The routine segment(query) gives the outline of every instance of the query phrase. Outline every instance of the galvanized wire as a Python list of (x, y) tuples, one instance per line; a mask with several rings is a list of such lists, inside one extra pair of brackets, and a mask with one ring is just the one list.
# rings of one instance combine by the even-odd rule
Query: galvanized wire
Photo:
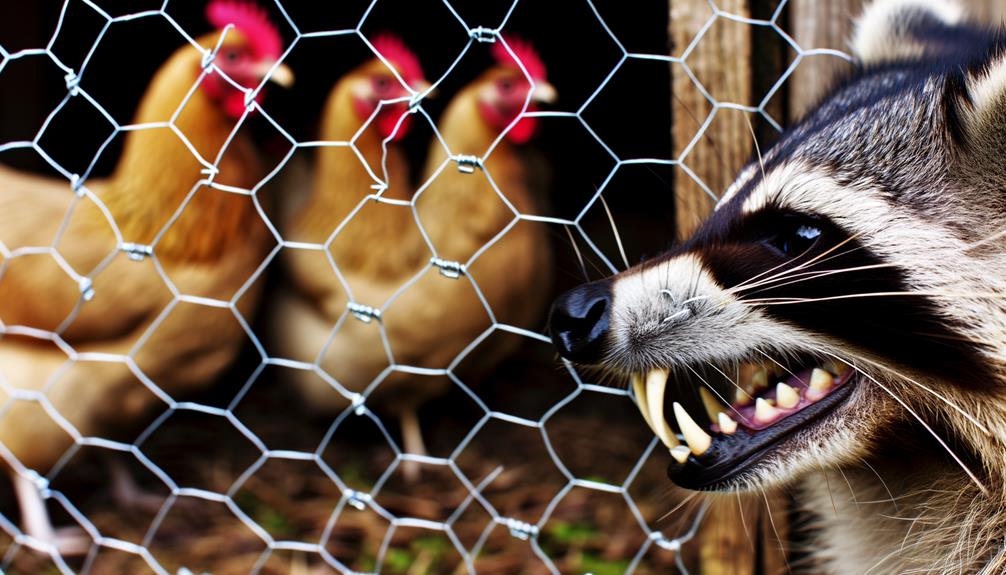
[[(638, 164), (675, 166), (697, 182), (714, 200), (717, 196), (685, 162), (720, 109), (733, 109), (760, 115), (768, 124), (781, 131), (781, 126), (765, 108), (800, 63), (809, 56), (828, 55), (850, 59), (834, 49), (803, 49), (778, 23), (788, 0), (782, 0), (770, 20), (758, 20), (725, 12), (709, 0), (710, 16), (680, 56), (629, 52), (590, 0), (583, 0), (622, 55), (576, 111), (528, 111), (530, 93), (521, 117), (574, 118), (614, 162), (614, 166), (582, 210), (572, 219), (524, 214), (511, 204), (485, 165), (516, 119), (479, 158), (451, 150), (424, 107), (424, 97), (447, 78), (475, 43), (501, 42), (533, 85), (534, 81), (502, 35), (519, 1), (515, 0), (500, 22), (490, 26), (468, 24), (448, 0), (442, 2), (470, 39), (456, 59), (426, 92), (383, 104), (407, 102), (411, 113), (430, 125), (447, 158), (409, 202), (385, 197), (388, 178), (385, 153), (379, 174), (371, 169), (355, 142), (377, 115), (377, 111), (349, 141), (298, 141), (254, 99), (262, 85), (252, 90), (226, 79), (245, 94), (246, 110), (215, 158), (203, 158), (174, 122), (207, 73), (226, 77), (214, 62), (216, 51), (203, 49), (167, 11), (169, 0), (158, 9), (114, 17), (91, 0), (65, 0), (58, 20), (46, 47), (9, 52), (0, 45), (0, 74), (13, 61), (31, 57), (47, 58), (65, 74), (66, 94), (41, 124), (33, 139), (0, 143), (0, 152), (30, 148), (67, 180), (67, 192), (76, 195), (52, 244), (9, 249), (0, 241), (0, 279), (16, 258), (47, 253), (80, 288), (79, 303), (55, 331), (0, 323), (0, 333), (49, 342), (67, 354), (66, 363), (38, 391), (19, 389), (0, 379), (0, 386), (10, 397), (0, 411), (4, 415), (16, 401), (36, 402), (75, 441), (73, 446), (45, 477), (26, 467), (1, 443), (0, 457), (22, 477), (34, 484), (44, 499), (56, 501), (96, 542), (81, 572), (88, 572), (100, 546), (137, 555), (156, 573), (168, 574), (148, 548), (178, 497), (189, 497), (223, 504), (266, 545), (253, 572), (259, 572), (273, 551), (288, 550), (317, 553), (326, 563), (343, 573), (353, 573), (320, 543), (276, 539), (235, 504), (234, 495), (269, 460), (312, 461), (343, 493), (320, 539), (325, 542), (346, 507), (375, 512), (390, 524), (376, 561), (379, 572), (396, 528), (416, 527), (443, 532), (462, 557), (469, 573), (476, 573), (475, 561), (495, 526), (503, 526), (516, 538), (526, 541), (552, 574), (560, 571), (539, 543), (543, 528), (565, 496), (575, 487), (620, 495), (646, 537), (625, 571), (631, 574), (653, 545), (676, 552), (693, 539), (705, 512), (701, 508), (689, 530), (674, 539), (649, 526), (629, 491), (643, 466), (660, 444), (654, 437), (622, 483), (615, 485), (577, 477), (561, 460), (544, 426), (576, 398), (595, 393), (631, 402), (630, 391), (585, 382), (571, 365), (564, 366), (576, 387), (536, 420), (491, 409), (454, 371), (475, 347), (497, 331), (549, 343), (542, 334), (499, 322), (469, 268), (520, 221), (542, 222), (572, 228), (611, 272), (619, 271), (583, 228), (583, 221), (621, 167)], [(310, 363), (270, 355), (237, 307), (237, 302), (283, 250), (323, 250), (350, 301), (334, 328), (328, 344), (345, 321), (374, 322), (380, 330), (388, 365), (361, 394), (349, 390), (320, 367), (324, 350)], [(139, 20), (166, 20), (186, 43), (203, 52), (203, 71), (168, 122), (139, 125), (120, 124), (81, 84), (97, 48), (115, 23)], [(277, 244), (251, 276), (227, 301), (181, 293), (158, 261), (158, 242), (185, 210), (201, 186), (250, 197)], [(231, 311), (260, 356), (260, 364), (229, 405), (223, 408), (176, 400), (145, 375), (134, 360), (137, 352), (177, 305), (184, 302)], [(685, 73), (712, 108), (695, 137), (673, 159), (620, 157), (584, 119), (584, 112), (605, 89), (620, 68), (632, 59), (664, 62)], [(95, 165), (109, 144), (123, 132), (161, 128), (171, 129), (203, 167), (201, 178), (149, 246), (125, 242), (112, 214), (86, 183)], [(286, 241), (258, 202), (258, 192), (283, 169), (298, 149), (327, 146), (348, 147), (373, 179), (373, 193), (364, 198), (323, 243)], [(397, 363), (380, 319), (399, 296), (434, 267), (446, 276), (471, 283), (492, 324), (443, 369), (430, 369)], [(167, 486), (171, 493), (140, 544), (103, 535), (71, 501), (49, 484), (85, 445), (129, 454)], [(374, 202), (410, 207), (433, 258), (377, 309), (354, 300), (352, 289), (329, 252), (330, 244), (365, 205)], [(495, 420), (538, 431), (553, 464), (567, 481), (533, 524), (501, 514), (481, 492), (503, 471), (502, 466), (475, 485), (458, 466), (457, 459), (486, 425)], [(62, 334), (94, 295), (94, 281), (121, 252), (136, 261), (150, 260), (174, 298), (127, 354), (79, 353), (63, 339)], [(405, 453), (366, 400), (394, 372), (445, 376), (469, 396), (480, 413), (478, 420), (449, 457), (432, 457)], [(122, 363), (169, 408), (131, 444), (83, 435), (50, 402), (45, 393), (62, 374), (78, 361)], [(269, 365), (313, 372), (349, 401), (349, 407), (336, 418), (315, 452), (272, 450), (233, 413), (258, 377)], [(795, 52), (796, 57), (758, 105), (716, 100), (690, 69), (688, 59), (718, 18), (771, 29)], [(259, 451), (258, 459), (223, 493), (181, 486), (145, 454), (143, 444), (173, 414), (189, 411), (224, 419)], [(448, 169), (482, 173), (514, 217), (508, 225), (463, 263), (441, 258), (418, 217), (415, 204), (436, 176)], [(407, 460), (448, 469), (469, 492), (464, 502), (444, 522), (397, 516), (377, 503), (377, 496), (398, 467)], [(322, 453), (342, 424), (350, 417), (368, 417), (396, 455), (393, 462), (368, 492), (353, 490), (322, 458)], [(236, 134), (252, 113), (266, 120), (292, 147), (275, 168), (250, 190), (217, 183), (218, 165)], [(40, 143), (54, 118), (74, 99), (85, 101), (113, 128), (82, 175), (70, 171), (53, 158)], [(77, 273), (56, 249), (73, 213), (83, 201), (99, 207), (115, 236), (116, 248), (86, 274)], [(81, 2), (105, 22), (78, 70), (65, 64), (53, 51), (71, 2)], [(303, 33), (280, 0), (273, 1), (294, 36), (277, 65), (305, 38), (353, 36), (384, 60), (361, 30), (379, 0), (373, 1), (354, 28)], [(53, 546), (26, 535), (13, 520), (0, 515), (0, 528), (15, 541), (0, 564), (5, 569), (24, 545), (49, 555), (61, 573), (75, 573)], [(456, 522), (471, 505), (481, 506), (491, 517), (481, 537), (467, 548), (453, 531)], [(680, 553), (676, 553), (678, 568), (687, 573)]]

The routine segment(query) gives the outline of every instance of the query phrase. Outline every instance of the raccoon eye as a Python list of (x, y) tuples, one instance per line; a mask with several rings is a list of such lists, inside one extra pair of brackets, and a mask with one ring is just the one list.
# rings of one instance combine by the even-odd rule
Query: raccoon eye
[(821, 228), (810, 222), (789, 222), (785, 230), (771, 238), (768, 243), (777, 250), (787, 257), (796, 257), (810, 250), (818, 241), (822, 233)]

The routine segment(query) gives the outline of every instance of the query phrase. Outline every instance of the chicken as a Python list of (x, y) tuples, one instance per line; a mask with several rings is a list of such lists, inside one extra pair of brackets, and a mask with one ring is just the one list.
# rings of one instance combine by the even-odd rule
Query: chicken
[[(321, 251), (297, 251), (306, 264), (291, 271), (298, 290), (288, 295), (277, 317), (283, 321), (280, 334), (285, 350), (301, 361), (316, 362), (347, 391), (366, 395), (366, 403), (400, 420), (405, 452), (422, 455), (425, 449), (416, 411), (426, 400), (446, 391), (449, 381), (388, 368), (390, 359), (397, 365), (442, 370), (492, 324), (470, 280), (476, 281), (499, 322), (523, 326), (540, 316), (548, 296), (551, 256), (543, 224), (522, 221), (470, 264), (460, 278), (452, 278), (449, 263), (442, 274), (430, 265), (431, 256), (463, 264), (515, 219), (515, 214), (499, 197), (483, 173), (457, 170), (440, 141), (434, 138), (425, 168), (426, 188), (420, 188), (413, 201), (417, 216), (435, 248), (434, 254), (417, 229), (411, 205), (367, 205), (350, 220), (332, 242), (332, 258), (351, 293), (351, 298)], [(497, 63), (453, 97), (437, 126), (452, 157), (466, 155), (484, 156), (502, 131), (511, 128), (485, 161), (485, 168), (511, 204), (522, 213), (534, 213), (537, 201), (529, 190), (528, 173), (516, 147), (534, 135), (536, 118), (526, 117), (514, 123), (529, 99), (532, 112), (538, 101), (552, 101), (556, 92), (546, 81), (544, 66), (529, 44), (510, 43), (534, 80), (534, 89), (501, 43), (493, 49)], [(369, 190), (372, 179), (359, 177), (354, 187), (330, 185), (314, 190), (345, 215)], [(306, 370), (299, 386), (315, 407), (340, 408), (329, 388)], [(508, 350), (497, 348), (479, 350), (479, 364), (486, 370)], [(393, 179), (404, 177), (400, 159), (389, 152), (388, 165)], [(406, 464), (405, 475), (415, 477), (417, 467)], [(345, 316), (350, 303), (355, 314), (364, 321)]]
[[(46, 402), (84, 438), (97, 436), (110, 427), (125, 426), (161, 403), (123, 361), (128, 354), (136, 368), (165, 394), (173, 397), (207, 385), (234, 359), (244, 336), (236, 320), (220, 321), (230, 311), (177, 300), (162, 280), (161, 271), (182, 294), (228, 301), (261, 263), (272, 240), (249, 197), (204, 186), (206, 179), (249, 190), (263, 174), (251, 142), (240, 131), (221, 154), (215, 176), (211, 168), (246, 108), (246, 95), (221, 76), (220, 71), (245, 88), (256, 88), (266, 76), (285, 84), (293, 75), (277, 62), (283, 50), (280, 35), (263, 11), (252, 5), (230, 0), (216, 0), (207, 7), (207, 17), (216, 30), (196, 40), (203, 50), (188, 44), (178, 49), (155, 73), (135, 113), (135, 125), (167, 122), (184, 105), (173, 124), (188, 143), (164, 126), (125, 131), (122, 155), (109, 179), (84, 181), (75, 195), (66, 180), (49, 179), (0, 167), (0, 241), (6, 249), (0, 283), (0, 400), (19, 395), (0, 419), (0, 453), (9, 466), (18, 497), (24, 530), (38, 549), (69, 555), (86, 551), (91, 541), (75, 530), (54, 531), (31, 473), (47, 474), (74, 441), (43, 409)], [(235, 306), (248, 318), (259, 296), (254, 288), (244, 294)], [(211, 69), (203, 76), (204, 55), (219, 46)], [(48, 253), (31, 248), (38, 246), (56, 248)], [(67, 345), (76, 360), (68, 362)], [(197, 161), (189, 146), (205, 160)]]
[[(347, 73), (333, 86), (323, 110), (319, 137), (330, 145), (318, 148), (308, 196), (280, 229), (285, 240), (321, 245), (352, 213), (352, 217), (327, 249), (342, 273), (353, 275), (349, 284), (375, 282), (377, 287), (389, 285), (420, 268), (428, 257), (417, 236), (406, 239), (405, 234), (415, 227), (412, 211), (406, 206), (377, 203), (371, 198), (376, 195), (403, 203), (412, 198), (408, 163), (397, 143), (408, 133), (412, 123), (407, 104), (413, 93), (421, 93), (429, 89), (418, 60), (398, 38), (385, 34), (374, 40), (374, 47), (395, 69), (401, 82), (380, 58), (373, 58)], [(270, 328), (280, 356), (312, 364), (325, 352), (325, 344), (339, 317), (346, 313), (348, 298), (324, 251), (313, 249), (294, 249), (284, 251), (288, 282), (280, 288), (270, 307)], [(341, 407), (325, 385), (319, 385), (310, 372), (301, 372), (295, 384), (310, 405), (323, 415)], [(362, 391), (374, 376), (364, 374), (361, 365), (347, 365), (348, 371), (336, 370), (326, 358), (321, 364), (349, 390)], [(282, 192), (285, 198), (296, 198), (300, 175), (295, 174)], [(359, 343), (368, 350), (358, 358), (368, 363), (374, 340)], [(339, 342), (343, 353), (352, 353), (350, 342)], [(349, 147), (334, 145), (352, 140), (359, 157)], [(401, 244), (402, 249), (381, 249), (389, 244)], [(353, 213), (363, 203), (363, 210)]]

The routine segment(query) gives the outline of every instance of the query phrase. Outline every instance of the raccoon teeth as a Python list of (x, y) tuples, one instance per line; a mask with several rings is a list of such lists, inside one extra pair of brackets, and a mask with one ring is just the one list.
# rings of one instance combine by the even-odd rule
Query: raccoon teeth
[(712, 439), (691, 417), (679, 402), (673, 402), (673, 408), (676, 420), (686, 443), (690, 449), (692, 454), (698, 456), (703, 454), (709, 449)]
[(631, 382), (635, 396), (637, 406), (641, 413), (647, 425), (651, 430), (655, 430), (654, 426), (649, 415), (647, 397), (645, 383), (641, 374), (631, 374)]
[(780, 414), (779, 410), (766, 400), (762, 398), (757, 398), (755, 404), (755, 421), (763, 424), (773, 422)]
[(747, 363), (740, 366), (737, 373), (737, 386), (749, 395), (753, 395), (759, 391), (768, 387), (769, 376), (767, 366), (756, 364)]
[(680, 444), (664, 418), (664, 398), (669, 372), (665, 369), (653, 369), (646, 376), (646, 400), (651, 427), (667, 448), (672, 449)]
[[(839, 372), (848, 373), (852, 367), (834, 362), (828, 362), (810, 370), (809, 379), (805, 368), (799, 370), (800, 376), (791, 373), (787, 376), (771, 366), (748, 363), (740, 366), (735, 383), (735, 392), (729, 395), (733, 402), (728, 405), (726, 399), (719, 398), (716, 388), (699, 386), (697, 391), (709, 423), (703, 428), (681, 404), (666, 396), (670, 370), (663, 367), (630, 375), (630, 380), (637, 406), (646, 423), (678, 463), (685, 464), (689, 458), (702, 456), (710, 452), (715, 434), (720, 434), (721, 438), (738, 434), (742, 421), (747, 432), (756, 432), (773, 424), (807, 405), (824, 397), (841, 382)], [(665, 398), (671, 401), (673, 416), (665, 412)], [(737, 412), (741, 419), (732, 418), (730, 410)], [(771, 388), (767, 381), (777, 381)]]
[(670, 453), (672, 456), (678, 463), (683, 464), (686, 462), (691, 452), (687, 446), (679, 445), (670, 450)]
[(848, 364), (837, 360), (833, 361), (829, 360), (822, 365), (824, 369), (838, 377), (842, 377), (852, 369)]
[(826, 391), (831, 388), (834, 382), (834, 377), (827, 371), (816, 367), (812, 372), (809, 387), (812, 389), (819, 391)]
[(699, 392), (703, 405), (711, 421), (716, 421), (719, 415), (727, 409), (706, 387), (700, 387)]
[(800, 400), (800, 396), (797, 390), (785, 383), (779, 382), (776, 387), (776, 395), (777, 403), (781, 408), (790, 409), (796, 407)]
[(753, 392), (751, 393), (747, 392), (746, 390), (739, 386), (737, 386), (735, 390), (735, 395), (734, 399), (733, 404), (739, 407), (750, 405), (752, 401), (753, 397)]
[(718, 415), (717, 420), (720, 431), (725, 434), (730, 435), (736, 432), (738, 424), (729, 415), (724, 412), (720, 412)]
[(815, 368), (812, 372), (811, 377), (806, 395), (808, 400), (812, 401), (816, 401), (824, 397), (834, 384), (834, 378), (831, 373), (823, 369)]

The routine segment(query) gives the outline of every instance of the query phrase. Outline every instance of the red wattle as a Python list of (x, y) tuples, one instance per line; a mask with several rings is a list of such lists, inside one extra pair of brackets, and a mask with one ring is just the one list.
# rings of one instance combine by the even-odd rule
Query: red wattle
[(228, 95), (225, 99), (223, 105), (224, 112), (229, 116), (236, 119), (241, 117), (245, 110), (245, 97), (244, 93), (234, 90), (233, 93)]
[(524, 117), (516, 123), (513, 127), (507, 134), (507, 138), (515, 144), (524, 144), (532, 138), (537, 128), (537, 118)]
[[(378, 115), (375, 121), (382, 138), (387, 138), (391, 136), (402, 115), (407, 113), (402, 106), (394, 105), (392, 106), (386, 106)], [(406, 115), (394, 136), (393, 141), (399, 141), (408, 133), (412, 120), (411, 115)]]

